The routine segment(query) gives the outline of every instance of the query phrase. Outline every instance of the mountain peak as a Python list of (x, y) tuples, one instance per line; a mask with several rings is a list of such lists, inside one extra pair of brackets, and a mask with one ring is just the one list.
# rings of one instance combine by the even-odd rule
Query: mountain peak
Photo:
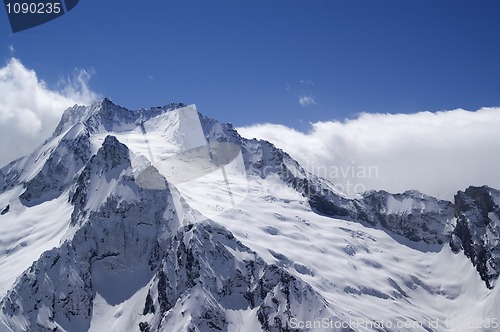
[(75, 105), (65, 110), (60, 121), (53, 134), (54, 137), (59, 135), (73, 126), (79, 123), (83, 123), (87, 127), (93, 132), (110, 131), (114, 130), (121, 125), (135, 125), (140, 121), (151, 118), (172, 110), (187, 106), (182, 103), (171, 103), (161, 107), (152, 107), (148, 109), (131, 110), (116, 104), (110, 98), (106, 97), (87, 106), (81, 105)]
[(98, 101), (101, 105), (117, 105), (115, 104), (114, 104), (110, 98), (106, 97), (104, 97), (104, 98)]
[(54, 131), (53, 136), (57, 136), (80, 122), (91, 126), (99, 123), (104, 118), (108, 118), (113, 119), (113, 115), (116, 115), (130, 112), (129, 110), (115, 104), (108, 98), (104, 98), (87, 106), (81, 105), (75, 105), (65, 110), (58, 125)]

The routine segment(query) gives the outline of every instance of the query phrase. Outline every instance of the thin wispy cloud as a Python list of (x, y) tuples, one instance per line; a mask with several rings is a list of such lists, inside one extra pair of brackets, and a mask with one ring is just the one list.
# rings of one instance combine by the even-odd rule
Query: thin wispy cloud
[(381, 189), (393, 192), (401, 192), (412, 189), (452, 201), (454, 193), (471, 185), (489, 185), (500, 189), (500, 178), (497, 173), (500, 168), (500, 156), (497, 152), (500, 139), (500, 108), (484, 108), (474, 112), (460, 109), (433, 113), (423, 112), (412, 114), (362, 114), (357, 118), (342, 122), (336, 121), (318, 122), (311, 125), (307, 134), (282, 125), (270, 124), (261, 124), (237, 129), (243, 136), (251, 138), (255, 137), (268, 140), (289, 153), (310, 171), (319, 175), (327, 177), (341, 188), (351, 192), (355, 189), (359, 190)]
[(298, 103), (303, 106), (308, 106), (316, 104), (316, 102), (314, 98), (310, 96), (302, 95), (303, 96), (299, 96)]
[(65, 109), (76, 104), (88, 104), (97, 99), (97, 95), (89, 88), (88, 84), (91, 74), (84, 70), (77, 70), (70, 76), (60, 81), (56, 88), (50, 89), (43, 80), (39, 79), (35, 71), (27, 68), (17, 58), (11, 58), (0, 70), (0, 146), (1, 152), (0, 157), (0, 165), (4, 165), (11, 161), (28, 153), (50, 136)]

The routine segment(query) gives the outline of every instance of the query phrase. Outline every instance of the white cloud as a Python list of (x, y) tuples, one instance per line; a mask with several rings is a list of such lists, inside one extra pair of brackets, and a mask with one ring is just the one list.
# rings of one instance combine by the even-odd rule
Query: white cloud
[(315, 104), (316, 104), (316, 102), (314, 98), (310, 96), (306, 96), (304, 95), (299, 97), (299, 101), (298, 101), (300, 105), (305, 106), (309, 106)]
[(400, 192), (410, 189), (415, 189), (434, 196), (451, 200), (456, 191), (464, 189), (470, 185), (487, 185), (500, 188), (500, 155), (498, 151), (500, 140), (500, 108), (484, 108), (474, 112), (460, 109), (433, 113), (423, 112), (412, 114), (361, 114), (358, 118), (341, 122), (335, 121), (314, 123), (308, 133), (303, 133), (281, 125), (263, 124), (237, 129), (243, 136), (251, 138), (255, 137), (268, 140), (289, 153), (310, 171), (319, 175), (326, 176), (341, 188), (348, 192), (375, 189), (382, 189), (391, 192)]
[(0, 67), (0, 148), (2, 152), (0, 156), (0, 165), (4, 165), (13, 160), (30, 152), (51, 135), (65, 109), (76, 104), (87, 104), (96, 99), (96, 95), (88, 88), (89, 73), (84, 70), (78, 70), (72, 77), (61, 81), (57, 90), (48, 88), (44, 81), (38, 78), (35, 72), (27, 68), (17, 58), (11, 58), (4, 67)]

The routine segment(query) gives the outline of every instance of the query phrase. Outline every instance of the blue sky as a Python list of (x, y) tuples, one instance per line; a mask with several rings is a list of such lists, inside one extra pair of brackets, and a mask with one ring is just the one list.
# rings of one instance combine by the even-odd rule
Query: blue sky
[(474, 110), (484, 106), (500, 106), (500, 1), (418, 1), (252, 0), (177, 1), (155, 0), (131, 1), (105, 0), (81, 0), (77, 7), (65, 15), (44, 25), (16, 34), (11, 34), (5, 10), (0, 10), (0, 59), (5, 63), (13, 55), (55, 89), (59, 81), (79, 68), (91, 71), (90, 89), (128, 108), (162, 105), (172, 102), (196, 103), (201, 113), (240, 126), (263, 122), (280, 123), (299, 129), (307, 128), (309, 122), (354, 118), (361, 112), (414, 113), (420, 111), (435, 111), (459, 108)]

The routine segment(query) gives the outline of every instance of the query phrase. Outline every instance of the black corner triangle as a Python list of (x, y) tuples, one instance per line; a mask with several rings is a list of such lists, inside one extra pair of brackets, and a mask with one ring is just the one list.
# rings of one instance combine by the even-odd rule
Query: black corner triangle
[(66, 11), (70, 11), (72, 9), (78, 4), (79, 0), (65, 0), (66, 10)]

